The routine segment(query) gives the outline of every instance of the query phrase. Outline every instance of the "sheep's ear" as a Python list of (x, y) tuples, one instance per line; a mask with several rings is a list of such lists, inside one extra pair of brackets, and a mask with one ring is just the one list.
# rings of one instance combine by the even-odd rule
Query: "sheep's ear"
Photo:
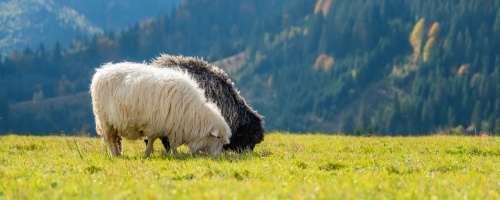
[(211, 135), (215, 137), (219, 137), (219, 130), (215, 129), (213, 129), (210, 133)]

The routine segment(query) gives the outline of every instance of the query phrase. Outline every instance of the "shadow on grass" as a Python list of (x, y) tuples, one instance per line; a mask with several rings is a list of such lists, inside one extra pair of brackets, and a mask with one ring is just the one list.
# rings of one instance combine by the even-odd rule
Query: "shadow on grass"
[(340, 170), (347, 167), (346, 166), (346, 165), (339, 163), (335, 163), (329, 162), (324, 164), (323, 164), (319, 166), (320, 171), (321, 170), (328, 171), (333, 171)]
[(418, 168), (410, 168), (400, 167), (389, 165), (390, 166), (386, 166), (385, 169), (386, 170), (388, 174), (406, 175), (414, 174), (415, 173), (419, 173), (422, 171)]
[(445, 153), (451, 155), (462, 155), (483, 156), (494, 156), (499, 157), (500, 155), (500, 151), (490, 150), (484, 150), (477, 147), (473, 147), (467, 148), (460, 145), (461, 146), (458, 146), (454, 149), (448, 149), (444, 150)]
[(176, 154), (172, 154), (164, 152), (162, 152), (160, 156), (155, 158), (163, 159), (182, 160), (196, 160), (201, 158), (203, 159), (207, 159), (223, 161), (240, 161), (255, 158), (261, 158), (270, 156), (271, 154), (270, 152), (266, 150), (256, 151), (247, 150), (247, 151), (238, 152), (230, 151), (224, 151), (221, 155), (217, 157), (215, 156), (211, 156), (205, 153), (188, 153), (190, 152)]
[(465, 167), (460, 165), (442, 165), (430, 169), (429, 171), (432, 172), (439, 172), (443, 173), (452, 172), (458, 172), (465, 169)]
[(267, 150), (262, 150), (254, 151), (248, 150), (237, 153), (239, 152), (229, 151), (223, 151), (221, 155), (217, 157), (215, 156), (211, 156), (205, 153), (200, 153), (180, 152), (177, 154), (171, 154), (163, 151), (159, 154), (151, 154), (147, 159), (142, 159), (142, 154), (138, 155), (124, 155), (117, 157), (118, 159), (133, 160), (186, 160), (184, 161), (190, 160), (207, 159), (219, 161), (226, 161), (235, 162), (242, 161), (255, 158), (262, 158), (270, 156), (271, 152)]

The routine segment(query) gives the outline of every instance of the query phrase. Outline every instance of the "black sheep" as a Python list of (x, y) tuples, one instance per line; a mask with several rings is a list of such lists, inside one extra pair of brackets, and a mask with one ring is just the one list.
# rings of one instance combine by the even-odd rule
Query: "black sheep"
[[(263, 117), (250, 107), (240, 95), (238, 90), (234, 86), (234, 84), (223, 70), (202, 60), (193, 57), (175, 56), (163, 54), (154, 60), (151, 65), (162, 68), (177, 68), (181, 70), (186, 70), (198, 83), (200, 88), (204, 90), (207, 99), (217, 104), (224, 118), (230, 127), (232, 134), (229, 144), (224, 145), (224, 150), (233, 150), (239, 152), (246, 150), (253, 150), (256, 145), (264, 140)], [(170, 147), (168, 138), (164, 137), (159, 137), (168, 153)]]

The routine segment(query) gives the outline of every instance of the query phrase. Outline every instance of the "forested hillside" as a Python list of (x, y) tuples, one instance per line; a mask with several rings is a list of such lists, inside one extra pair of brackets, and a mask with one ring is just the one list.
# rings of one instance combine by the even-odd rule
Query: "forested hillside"
[[(354, 132), (358, 130), (362, 132), (374, 131), (392, 134), (408, 134), (427, 133), (443, 128), (462, 126), (466, 128), (471, 126), (469, 131), (499, 132), (500, 102), (500, 1), (401, 1), (397, 0), (369, 1), (320, 1), (313, 6), (308, 0), (296, 8), (304, 8), (309, 6), (310, 12), (303, 17), (298, 17), (278, 34), (266, 34), (252, 55), (259, 55), (259, 60), (242, 75), (241, 86), (252, 91), (250, 97), (265, 96), (256, 106), (273, 111), (266, 115), (278, 129), (336, 131)], [(292, 8), (282, 20), (289, 19), (297, 9)], [(260, 87), (251, 80), (259, 79)]]
[(139, 20), (153, 17), (161, 13), (168, 13), (181, 0), (150, 0), (146, 3), (140, 0), (87, 0), (83, 1), (79, 0), (4, 0), (0, 2), (0, 54), (10, 53), (17, 48), (23, 48), (27, 46), (31, 48), (36, 47), (42, 43), (48, 45), (52, 45), (57, 41), (64, 46), (68, 45), (73, 39), (86, 37), (95, 34), (101, 34), (105, 31), (110, 31), (119, 30)]
[(229, 62), (217, 62), (226, 70), (248, 102), (264, 116), (267, 130), (286, 130), (296, 132), (312, 132), (366, 134), (376, 133), (393, 135), (424, 134), (441, 130), (452, 130), (457, 133), (500, 133), (500, 0), (415, 1), (407, 0), (382, 0), (378, 1), (286, 0), (254, 1), (235, 0), (183, 0), (173, 12), (134, 24), (122, 32), (109, 32), (86, 39), (75, 40), (69, 49), (56, 44), (46, 44), (35, 49), (27, 48), (17, 53), (1, 56), (0, 68), (0, 131), (47, 133), (93, 131), (93, 119), (87, 91), (94, 68), (105, 62), (129, 61), (148, 61), (162, 53), (192, 55), (213, 62), (235, 55)]

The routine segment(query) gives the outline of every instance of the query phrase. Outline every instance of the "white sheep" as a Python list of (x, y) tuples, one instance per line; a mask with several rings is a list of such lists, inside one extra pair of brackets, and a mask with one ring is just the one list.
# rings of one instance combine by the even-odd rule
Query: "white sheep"
[(90, 90), (97, 131), (107, 143), (112, 156), (118, 156), (122, 154), (121, 137), (132, 140), (140, 139), (146, 136), (150, 142), (147, 146), (143, 158), (148, 157), (153, 150), (153, 143), (160, 136), (169, 138), (174, 154), (177, 147), (183, 144), (188, 144), (191, 152), (203, 151), (216, 156), (221, 153), (223, 145), (228, 143), (231, 136), (231, 131), (216, 105), (206, 100), (204, 93), (190, 75), (183, 71), (166, 68), (158, 68), (140, 63), (123, 62), (114, 64), (108, 63), (97, 69), (92, 79)]

